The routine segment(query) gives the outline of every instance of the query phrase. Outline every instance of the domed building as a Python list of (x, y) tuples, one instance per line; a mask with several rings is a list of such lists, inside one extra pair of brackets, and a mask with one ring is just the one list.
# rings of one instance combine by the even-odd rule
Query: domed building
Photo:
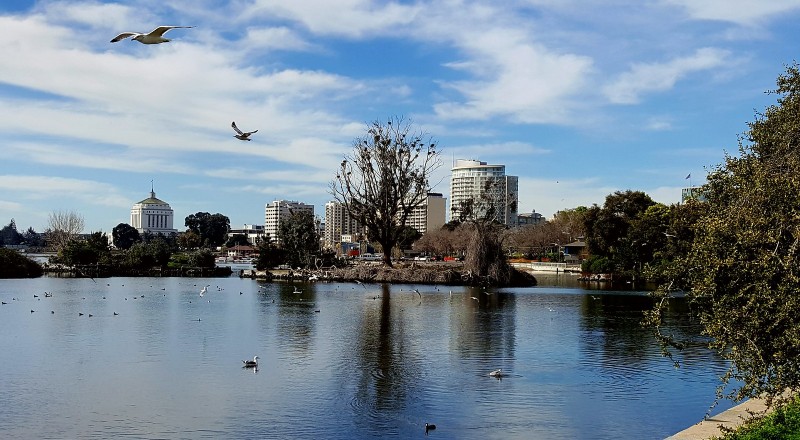
[(134, 204), (131, 210), (131, 226), (138, 230), (140, 234), (147, 232), (154, 234), (168, 235), (172, 233), (177, 233), (177, 230), (173, 228), (173, 223), (174, 213), (169, 204), (157, 198), (151, 187), (150, 197)]

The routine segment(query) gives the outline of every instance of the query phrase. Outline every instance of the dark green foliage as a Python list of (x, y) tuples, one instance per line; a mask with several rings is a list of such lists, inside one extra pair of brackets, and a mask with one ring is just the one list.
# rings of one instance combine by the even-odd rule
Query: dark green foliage
[[(800, 256), (800, 75), (797, 64), (787, 67), (787, 72), (778, 78), (778, 103), (757, 116), (740, 142), (738, 157), (728, 156), (723, 163), (712, 170), (703, 189), (708, 199), (706, 211), (696, 223), (692, 245), (687, 255), (676, 262), (660, 295), (661, 299), (679, 284), (689, 287), (688, 297), (714, 347), (733, 363), (725, 380), (734, 379), (738, 385), (728, 396), (739, 399), (761, 395), (779, 396), (786, 390), (800, 390)], [(658, 328), (660, 314), (657, 309), (648, 319)]]
[(267, 239), (261, 241), (258, 246), (259, 255), (255, 262), (255, 266), (256, 270), (268, 270), (276, 267), (286, 262), (286, 254), (284, 250), (276, 246), (272, 241), (267, 238)]
[(212, 214), (205, 212), (199, 212), (185, 217), (185, 226), (191, 231), (199, 235), (203, 244), (212, 247), (221, 246), (226, 240), (226, 235), (230, 228), (230, 222), (228, 217), (218, 213)]
[(40, 264), (21, 254), (14, 250), (0, 247), (0, 278), (29, 278), (38, 277), (43, 274), (43, 270)]
[(774, 411), (762, 418), (756, 418), (751, 420), (736, 430), (721, 437), (721, 440), (800, 440), (800, 402), (796, 398), (785, 405), (775, 409)]
[(613, 265), (607, 257), (592, 255), (585, 260), (582, 264), (582, 271), (592, 273), (613, 273), (614, 269)]
[(414, 242), (420, 239), (422, 235), (415, 228), (408, 226), (404, 226), (400, 233), (398, 243), (397, 245), (400, 250), (404, 250), (411, 249)]
[(30, 247), (40, 247), (44, 246), (44, 241), (41, 235), (36, 232), (31, 226), (23, 234), (23, 240), (26, 245)]
[(313, 262), (313, 256), (319, 252), (319, 236), (317, 232), (317, 227), (312, 213), (307, 211), (300, 211), (293, 213), (279, 224), (278, 237), (280, 241), (287, 263), (293, 267), (309, 267)]
[(206, 249), (200, 249), (189, 254), (189, 257), (187, 262), (189, 266), (196, 267), (211, 268), (215, 266), (215, 256), (210, 250)]
[(149, 269), (153, 267), (167, 267), (172, 253), (169, 245), (165, 239), (157, 238), (148, 243), (141, 242), (135, 244), (125, 252), (123, 263), (126, 267), (136, 269)]
[(114, 246), (119, 249), (125, 250), (130, 248), (135, 243), (142, 241), (142, 239), (137, 229), (126, 223), (120, 223), (112, 229), (112, 235)]
[(58, 257), (53, 261), (70, 266), (96, 264), (100, 263), (105, 264), (111, 262), (111, 254), (108, 242), (108, 238), (106, 234), (101, 232), (94, 232), (85, 240), (78, 240), (74, 239), (67, 242), (65, 246), (59, 251)]
[(9, 224), (4, 227), (0, 230), (0, 245), (20, 245), (23, 241), (23, 237), (17, 230), (15, 222), (13, 218), (12, 218)]
[(245, 234), (234, 234), (225, 242), (225, 247), (230, 248), (237, 246), (249, 246), (250, 244)]

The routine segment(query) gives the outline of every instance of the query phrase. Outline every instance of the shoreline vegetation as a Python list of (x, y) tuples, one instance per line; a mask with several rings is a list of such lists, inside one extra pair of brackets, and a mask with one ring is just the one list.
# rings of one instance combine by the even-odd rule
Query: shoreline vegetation
[(106, 278), (120, 276), (162, 277), (167, 276), (184, 277), (188, 276), (205, 277), (228, 277), (235, 273), (240, 277), (261, 280), (316, 281), (343, 282), (386, 283), (495, 286), (502, 287), (528, 287), (537, 285), (537, 280), (533, 274), (512, 267), (510, 280), (506, 283), (498, 283), (484, 277), (475, 276), (469, 271), (463, 270), (463, 265), (412, 263), (388, 267), (378, 264), (364, 264), (348, 266), (340, 268), (334, 267), (315, 269), (262, 270), (242, 269), (235, 271), (229, 266), (208, 268), (204, 267), (177, 267), (137, 269), (116, 267), (108, 265), (79, 265), (75, 266), (47, 265), (43, 266), (33, 262), (39, 269), (38, 275), (30, 276), (16, 276), (16, 278), (34, 277), (43, 275), (70, 278)]
[(412, 263), (408, 264), (397, 264), (391, 268), (378, 264), (366, 264), (343, 267), (322, 268), (314, 270), (306, 269), (290, 270), (241, 270), (239, 276), (243, 277), (268, 280), (278, 279), (293, 281), (323, 281), (379, 283), (426, 284), (459, 285), (473, 285), (507, 287), (528, 287), (538, 285), (535, 276), (527, 272), (516, 269), (512, 267), (510, 281), (506, 283), (498, 283), (483, 277), (474, 276), (470, 271), (465, 271), (462, 265), (454, 266), (450, 264), (446, 265), (434, 263)]

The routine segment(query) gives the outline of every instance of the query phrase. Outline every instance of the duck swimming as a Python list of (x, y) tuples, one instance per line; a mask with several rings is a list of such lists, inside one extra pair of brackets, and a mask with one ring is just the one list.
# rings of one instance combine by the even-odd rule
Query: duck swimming
[(489, 373), (489, 376), (498, 378), (502, 378), (504, 375), (501, 369), (497, 369)]
[(259, 357), (258, 356), (254, 356), (253, 360), (243, 360), (243, 368), (257, 368), (258, 366), (258, 361)]

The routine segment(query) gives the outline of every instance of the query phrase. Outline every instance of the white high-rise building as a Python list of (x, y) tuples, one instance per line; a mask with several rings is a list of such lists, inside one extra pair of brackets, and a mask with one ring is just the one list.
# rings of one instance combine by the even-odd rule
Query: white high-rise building
[(406, 225), (416, 229), (419, 233), (423, 234), (430, 230), (440, 229), (446, 223), (446, 199), (439, 193), (428, 193), (426, 198), (412, 211), (407, 220)]
[(174, 213), (169, 204), (157, 198), (152, 188), (149, 197), (133, 205), (130, 216), (130, 225), (141, 233), (149, 233), (167, 235), (178, 232), (173, 227)]
[[(518, 198), (518, 176), (505, 176), (505, 165), (492, 165), (485, 162), (474, 160), (466, 160), (458, 159), (451, 170), (450, 219), (459, 219), (461, 203), (469, 199), (482, 200), (489, 200), (495, 208), (495, 219), (499, 222), (508, 226), (516, 225)], [(487, 193), (487, 188), (490, 188), (491, 193)]]
[(264, 231), (274, 242), (279, 243), (278, 233), (281, 222), (289, 218), (292, 214), (304, 211), (310, 212), (313, 218), (314, 210), (314, 206), (296, 201), (277, 200), (265, 205), (265, 218)]
[(335, 201), (331, 201), (325, 204), (324, 237), (325, 248), (340, 250), (343, 240), (342, 236), (349, 236), (348, 241), (352, 241), (360, 235), (364, 235), (365, 231), (356, 220), (350, 217), (345, 209), (344, 205)]

